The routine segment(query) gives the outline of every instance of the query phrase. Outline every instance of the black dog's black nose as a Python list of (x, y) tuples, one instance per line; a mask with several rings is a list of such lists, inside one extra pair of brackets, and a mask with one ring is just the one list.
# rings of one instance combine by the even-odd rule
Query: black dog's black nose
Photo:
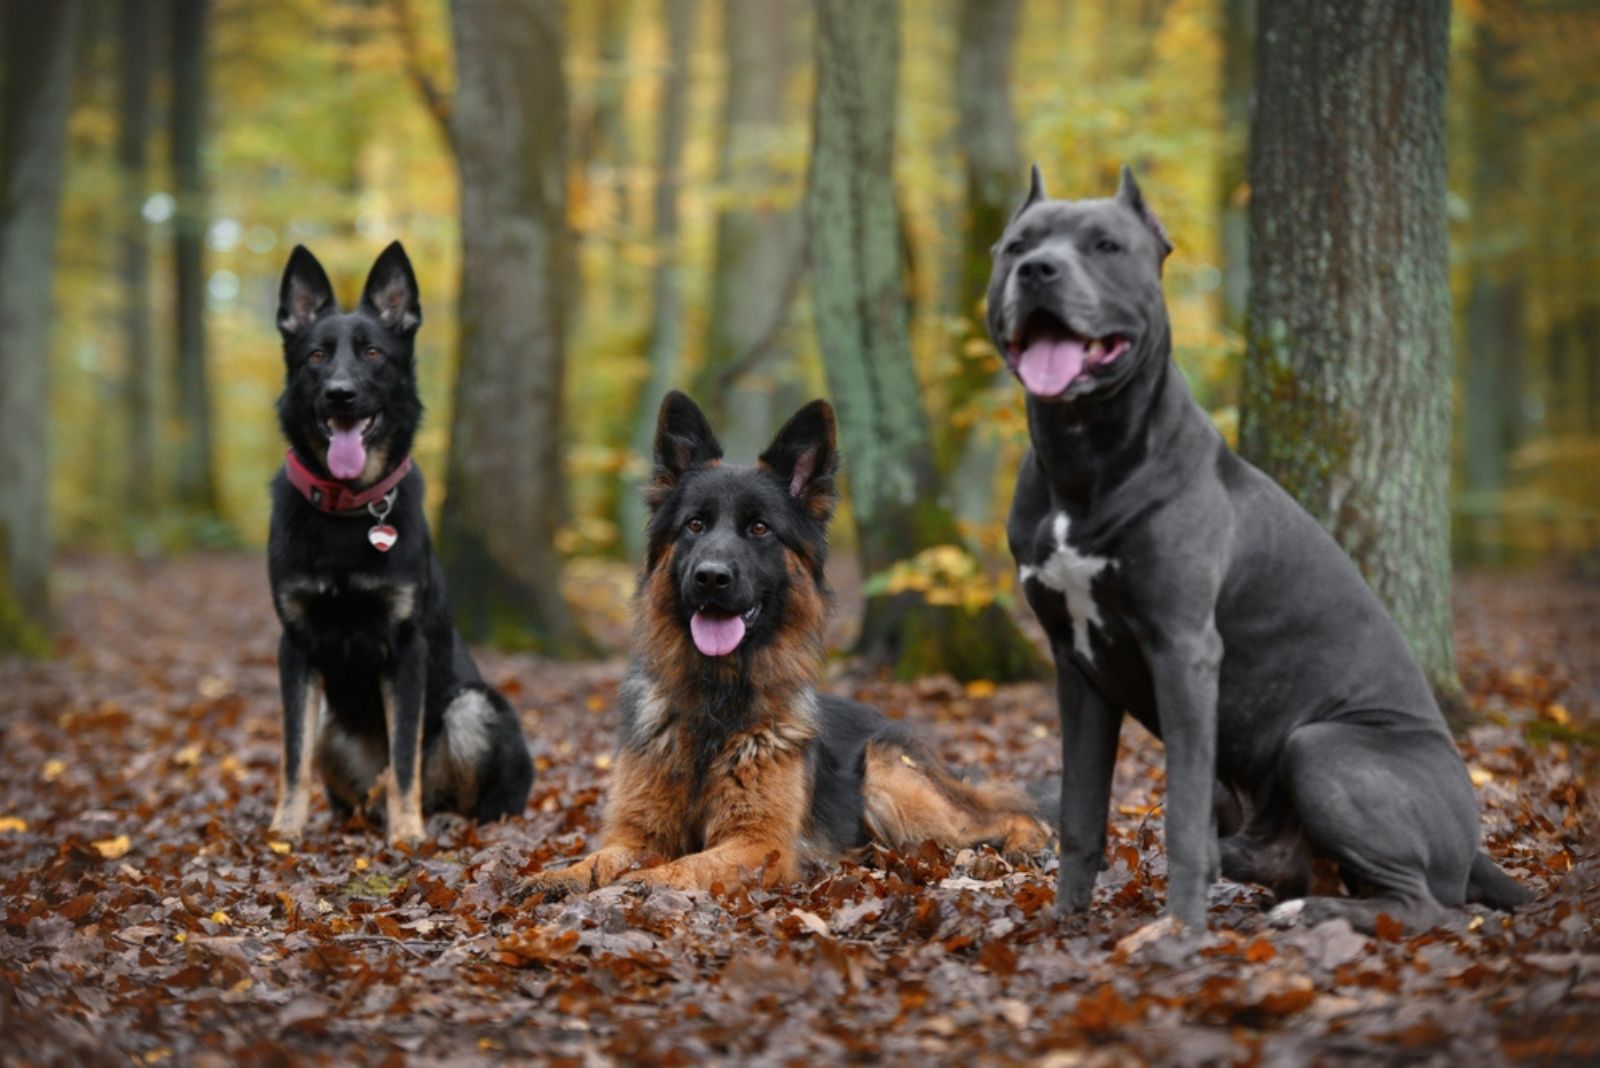
[(1053, 257), (1037, 254), (1020, 263), (1016, 269), (1019, 281), (1026, 286), (1037, 287), (1048, 285), (1059, 279), (1062, 273), (1062, 265)]
[(693, 577), (697, 588), (704, 592), (713, 592), (727, 589), (731, 584), (733, 576), (731, 568), (725, 564), (717, 562), (705, 562), (696, 566)]
[(341, 380), (326, 383), (323, 391), (324, 399), (329, 403), (336, 406), (345, 406), (350, 404), (355, 400), (356, 392), (352, 384)]

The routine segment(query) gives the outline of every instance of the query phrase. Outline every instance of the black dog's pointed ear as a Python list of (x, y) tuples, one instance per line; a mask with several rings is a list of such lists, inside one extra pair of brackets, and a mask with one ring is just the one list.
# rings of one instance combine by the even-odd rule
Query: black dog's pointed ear
[(417, 285), (413, 269), (401, 243), (394, 240), (378, 257), (369, 273), (361, 300), (363, 308), (377, 316), (388, 329), (403, 337), (414, 333), (422, 321)]
[(791, 417), (759, 459), (759, 465), (771, 471), (784, 485), (788, 493), (813, 515), (822, 520), (828, 520), (836, 501), (835, 476), (838, 464), (835, 414), (828, 401), (818, 399), (806, 405)]
[(1146, 203), (1130, 167), (1124, 165), (1121, 172), (1121, 178), (1116, 196), (1117, 201), (1134, 212), (1154, 235), (1158, 241), (1162, 262), (1172, 252), (1173, 246), (1164, 227)]
[(302, 245), (296, 245), (289, 258), (281, 282), (277, 325), (285, 340), (294, 337), (324, 315), (337, 309), (337, 304), (327, 274), (312, 253)]
[(684, 392), (670, 391), (663, 400), (659, 412), (654, 448), (655, 469), (650, 503), (654, 508), (690, 468), (719, 461), (724, 453), (701, 409)]

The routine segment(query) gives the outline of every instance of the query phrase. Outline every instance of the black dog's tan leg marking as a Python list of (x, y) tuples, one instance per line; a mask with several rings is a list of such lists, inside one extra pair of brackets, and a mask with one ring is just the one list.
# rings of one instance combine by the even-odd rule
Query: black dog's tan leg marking
[(963, 847), (992, 841), (1009, 854), (1036, 851), (1049, 843), (1050, 832), (1033, 814), (1034, 806), (1022, 792), (1000, 785), (975, 785), (961, 782), (941, 767), (921, 759), (892, 744), (872, 743), (867, 748), (863, 795), (867, 828), (874, 839), (892, 847), (933, 839), (943, 845)]
[(793, 881), (799, 872), (799, 844), (810, 801), (804, 751), (777, 730), (763, 727), (729, 743), (727, 767), (715, 769), (706, 796), (706, 849), (630, 876), (642, 882), (684, 888), (735, 887), (745, 873), (761, 870), (765, 886)]
[(296, 839), (302, 834), (309, 812), (311, 771), (322, 696), (320, 682), (311, 667), (308, 652), (302, 641), (286, 632), (280, 639), (279, 656), (280, 682), (282, 693), (283, 746), (275, 810), (268, 833), (277, 838)]
[(386, 838), (389, 844), (421, 841), (425, 836), (422, 813), (422, 724), (426, 674), (427, 642), (413, 632), (397, 641), (394, 679), (382, 685), (385, 718), (389, 744), (389, 766), (385, 786)]

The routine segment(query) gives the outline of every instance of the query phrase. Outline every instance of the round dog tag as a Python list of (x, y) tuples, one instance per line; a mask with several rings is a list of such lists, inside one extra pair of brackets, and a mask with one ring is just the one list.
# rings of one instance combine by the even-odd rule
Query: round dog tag
[(370, 528), (368, 532), (369, 541), (379, 552), (388, 552), (397, 541), (398, 533), (393, 526), (386, 524), (379, 524)]

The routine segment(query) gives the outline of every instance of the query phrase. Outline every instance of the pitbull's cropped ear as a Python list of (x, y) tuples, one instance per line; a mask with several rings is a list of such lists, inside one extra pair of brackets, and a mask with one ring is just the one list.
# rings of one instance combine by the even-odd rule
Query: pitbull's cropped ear
[(1130, 167), (1123, 165), (1121, 179), (1116, 196), (1117, 201), (1133, 211), (1156, 237), (1160, 251), (1160, 259), (1164, 262), (1165, 258), (1173, 251), (1173, 246), (1163, 226), (1153, 212), (1147, 206)]
[(377, 316), (389, 330), (402, 336), (408, 336), (416, 331), (422, 320), (416, 279), (408, 257), (399, 241), (394, 241), (379, 255), (368, 276), (361, 299), (362, 307)]
[(789, 494), (814, 516), (825, 521), (830, 517), (836, 500), (834, 476), (838, 465), (835, 415), (828, 401), (818, 399), (808, 404), (791, 417), (759, 459), (759, 466), (769, 470), (783, 483)]
[(286, 341), (296, 336), (322, 316), (336, 310), (337, 305), (329, 279), (319, 262), (305, 246), (296, 244), (288, 260), (280, 286), (280, 302), (277, 314), (277, 326)]
[(701, 409), (684, 392), (672, 391), (663, 399), (659, 412), (654, 448), (655, 470), (648, 502), (653, 509), (659, 505), (687, 471), (694, 467), (713, 463), (721, 459), (723, 451)]
[(1041, 170), (1036, 161), (1031, 166), (1030, 175), (1030, 188), (1026, 200), (1014, 211), (1010, 221), (1014, 222), (1019, 217), (1030, 207), (1039, 202), (1048, 198), (1043, 183)]

